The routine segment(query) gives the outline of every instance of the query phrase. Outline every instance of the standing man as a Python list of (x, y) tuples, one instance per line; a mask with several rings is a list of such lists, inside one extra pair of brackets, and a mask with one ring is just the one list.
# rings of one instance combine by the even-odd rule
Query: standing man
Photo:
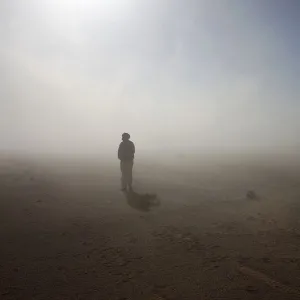
[(134, 143), (130, 140), (130, 135), (127, 133), (123, 133), (122, 136), (122, 141), (120, 144), (118, 151), (118, 157), (120, 161), (120, 165), (122, 176), (121, 182), (122, 186), (122, 191), (126, 191), (127, 187), (131, 190), (132, 190), (132, 173), (134, 158), (135, 151), (135, 147)]

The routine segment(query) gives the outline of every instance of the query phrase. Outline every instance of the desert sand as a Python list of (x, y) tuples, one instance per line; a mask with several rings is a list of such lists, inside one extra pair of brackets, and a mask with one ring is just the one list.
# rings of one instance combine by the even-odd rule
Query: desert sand
[(0, 159), (0, 208), (1, 220), (0, 235), (1, 239), (0, 256), (0, 299), (137, 299), (141, 300), (164, 299), (300, 299), (300, 175), (300, 168), (293, 163), (281, 164), (255, 162), (227, 161), (219, 162), (203, 160), (186, 162), (184, 157), (168, 163), (136, 160), (134, 172), (134, 193), (122, 193), (120, 189), (118, 161), (71, 159), (53, 159), (13, 158), (5, 156)]

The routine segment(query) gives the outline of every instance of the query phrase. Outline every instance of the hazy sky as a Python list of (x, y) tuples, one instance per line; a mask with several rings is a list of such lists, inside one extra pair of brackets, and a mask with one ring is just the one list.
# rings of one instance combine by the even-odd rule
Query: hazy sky
[(186, 152), (193, 147), (222, 146), (274, 146), (287, 147), (300, 145), (300, 58), (300, 0), (290, 0), (106, 0), (0, 0), (0, 102), (1, 148), (30, 149), (64, 149), (68, 151), (100, 151), (106, 149), (115, 150), (123, 131), (130, 132), (139, 149), (177, 147)]

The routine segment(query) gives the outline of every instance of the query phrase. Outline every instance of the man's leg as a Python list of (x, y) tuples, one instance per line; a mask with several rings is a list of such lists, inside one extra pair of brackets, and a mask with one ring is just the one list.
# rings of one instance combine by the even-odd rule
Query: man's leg
[(125, 168), (126, 170), (125, 166), (125, 162), (120, 161), (122, 162), (120, 162), (121, 176), (121, 188), (122, 190), (126, 190), (126, 179), (125, 172), (126, 174)]
[(133, 161), (129, 161), (127, 167), (127, 183), (129, 188), (132, 189), (132, 184), (133, 178), (132, 174), (133, 168)]

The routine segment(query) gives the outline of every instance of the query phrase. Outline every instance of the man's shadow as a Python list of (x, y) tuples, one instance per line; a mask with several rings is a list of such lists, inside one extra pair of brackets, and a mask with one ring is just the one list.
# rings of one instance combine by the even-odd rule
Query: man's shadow
[(140, 211), (147, 212), (151, 210), (151, 208), (156, 207), (160, 205), (160, 202), (156, 194), (143, 193), (143, 194), (135, 192), (136, 191), (130, 190), (132, 191), (126, 191), (125, 194), (127, 201), (128, 205), (131, 207)]

